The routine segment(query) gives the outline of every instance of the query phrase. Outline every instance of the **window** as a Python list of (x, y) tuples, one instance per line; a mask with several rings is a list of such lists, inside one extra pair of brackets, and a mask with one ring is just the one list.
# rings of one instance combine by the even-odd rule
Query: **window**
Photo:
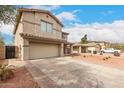
[(67, 35), (62, 34), (64, 35), (62, 35), (63, 40), (67, 40)]
[(42, 21), (41, 22), (41, 30), (42, 32), (46, 32), (47, 28), (46, 29), (47, 23)]
[(47, 32), (52, 32), (52, 25), (48, 23), (47, 24)]
[(44, 32), (52, 32), (52, 24), (49, 23), (44, 21), (41, 21), (41, 31)]

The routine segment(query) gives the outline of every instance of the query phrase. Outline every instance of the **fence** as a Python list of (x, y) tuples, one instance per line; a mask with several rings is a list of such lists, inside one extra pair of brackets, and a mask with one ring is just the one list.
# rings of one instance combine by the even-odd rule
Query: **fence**
[(18, 56), (18, 47), (14, 46), (6, 46), (6, 50), (5, 48), (6, 52), (5, 55), (6, 53), (6, 59), (13, 58), (17, 58)]
[(16, 46), (5, 46), (1, 44), (0, 45), (0, 60), (5, 59), (14, 58), (18, 58), (18, 47)]
[(5, 59), (5, 46), (1, 44), (0, 45), (0, 59)]

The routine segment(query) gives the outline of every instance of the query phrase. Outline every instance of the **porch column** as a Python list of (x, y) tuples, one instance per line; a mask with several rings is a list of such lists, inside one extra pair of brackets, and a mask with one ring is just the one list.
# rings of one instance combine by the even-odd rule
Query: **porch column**
[(21, 54), (22, 56), (21, 55), (21, 60), (28, 60), (29, 58), (29, 41), (25, 39), (23, 39), (22, 51), (20, 52), (22, 52)]
[(64, 56), (64, 43), (61, 43), (60, 48), (60, 55), (61, 57)]
[(81, 53), (81, 46), (79, 46), (79, 53)]
[(73, 54), (73, 45), (69, 45), (71, 46), (71, 54)]

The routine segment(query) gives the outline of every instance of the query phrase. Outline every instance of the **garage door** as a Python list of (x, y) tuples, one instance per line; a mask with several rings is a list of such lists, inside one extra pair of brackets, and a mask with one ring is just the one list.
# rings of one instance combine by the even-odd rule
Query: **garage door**
[(30, 53), (29, 57), (30, 55), (30, 59), (36, 59), (50, 57), (55, 57), (59, 56), (59, 51), (58, 53), (59, 48), (58, 50), (58, 45), (54, 44), (44, 44), (34, 43), (30, 43), (29, 53), (30, 51), (29, 55)]

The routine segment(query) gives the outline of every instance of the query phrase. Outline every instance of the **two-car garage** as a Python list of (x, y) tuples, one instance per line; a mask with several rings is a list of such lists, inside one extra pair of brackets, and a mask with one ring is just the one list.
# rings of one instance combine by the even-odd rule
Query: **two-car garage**
[(30, 43), (29, 46), (29, 59), (37, 59), (51, 57), (55, 57), (59, 56), (59, 45), (57, 44), (52, 44), (38, 43)]

